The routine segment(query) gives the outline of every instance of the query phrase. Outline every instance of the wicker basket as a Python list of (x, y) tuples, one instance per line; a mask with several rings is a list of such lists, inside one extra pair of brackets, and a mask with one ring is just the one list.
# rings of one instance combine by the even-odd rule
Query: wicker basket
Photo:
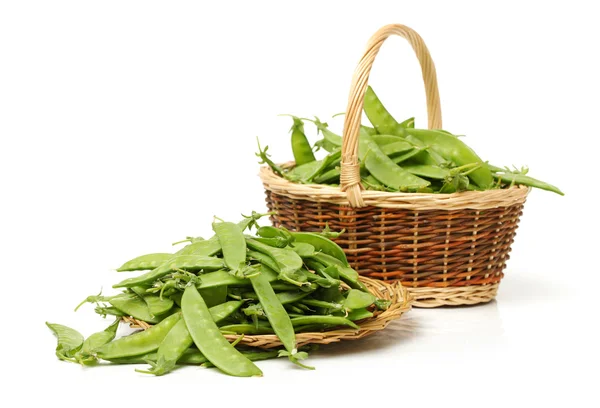
[[(372, 293), (379, 298), (392, 301), (388, 310), (374, 312), (374, 316), (357, 322), (359, 330), (349, 328), (320, 332), (296, 333), (296, 338), (298, 346), (309, 344), (327, 344), (347, 340), (356, 340), (367, 336), (385, 328), (391, 321), (399, 318), (411, 308), (413, 297), (408, 294), (406, 289), (399, 282), (392, 282), (388, 283), (363, 277), (359, 278)], [(283, 345), (276, 335), (246, 335), (241, 339), (240, 344), (267, 349)], [(131, 328), (141, 328), (145, 330), (152, 325), (130, 317), (124, 317), (123, 321), (130, 324)], [(238, 335), (225, 335), (231, 341), (238, 339)]]
[(400, 280), (416, 298), (414, 306), (423, 307), (485, 303), (495, 298), (503, 273), (529, 188), (519, 187), (478, 192), (473, 191), (450, 194), (393, 193), (362, 190), (357, 157), (359, 131), (364, 97), (372, 64), (383, 42), (393, 33), (405, 38), (413, 48), (421, 66), (427, 99), (428, 125), (429, 129), (442, 129), (442, 123), (435, 67), (422, 38), (410, 28), (402, 25), (389, 25), (382, 28), (369, 40), (367, 49), (359, 63), (352, 82), (344, 126), (341, 169), (340, 188), (320, 185), (292, 183), (275, 174), (267, 167), (261, 167), (260, 174), (266, 193), (268, 208), (276, 213), (271, 219), (275, 225), (298, 231), (321, 231), (327, 224), (334, 230), (347, 230), (336, 241), (345, 251), (351, 264), (361, 275), (386, 280)]

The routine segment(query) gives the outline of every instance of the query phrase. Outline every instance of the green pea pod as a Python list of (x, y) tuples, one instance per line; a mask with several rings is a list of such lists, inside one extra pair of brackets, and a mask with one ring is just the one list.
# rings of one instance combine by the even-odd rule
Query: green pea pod
[(353, 322), (345, 318), (336, 316), (328, 316), (312, 315), (310, 316), (305, 316), (292, 318), (291, 321), (294, 327), (304, 326), (311, 324), (323, 324), (335, 326), (348, 326), (356, 329), (360, 328)]
[(373, 313), (366, 309), (367, 308), (363, 308), (361, 309), (355, 309), (350, 311), (345, 317), (349, 320), (353, 321), (353, 322), (373, 317)]
[(327, 312), (343, 310), (343, 305), (339, 303), (331, 302), (323, 301), (325, 300), (314, 299), (304, 299), (300, 301), (300, 304), (313, 307), (321, 308), (328, 311)]
[(358, 280), (359, 276), (357, 272), (353, 269), (345, 265), (340, 261), (336, 258), (324, 253), (317, 253), (311, 258), (319, 262), (327, 267), (334, 266), (338, 271), (340, 278), (353, 289), (359, 289), (368, 293), (368, 289)]
[(84, 338), (78, 331), (63, 325), (46, 322), (46, 324), (52, 331), (56, 335), (57, 339), (56, 356), (61, 360), (75, 362), (74, 355), (81, 349), (84, 342)]
[(410, 118), (409, 118), (399, 124), (401, 128), (414, 128), (415, 117), (412, 117)]
[(226, 301), (227, 297), (228, 287), (229, 286), (224, 285), (203, 289), (199, 289), (199, 291), (206, 303), (209, 308), (221, 304)]
[(315, 252), (315, 247), (309, 243), (305, 242), (298, 241), (294, 243), (294, 247), (291, 249), (295, 252), (301, 257), (303, 258), (307, 258), (313, 256)]
[(219, 323), (221, 322), (230, 316), (236, 311), (240, 309), (244, 302), (242, 301), (229, 301), (212, 307), (209, 310), (209, 311), (215, 323)]
[(257, 235), (260, 237), (265, 238), (269, 238), (284, 237), (284, 230), (282, 229), (271, 226), (261, 226), (257, 231)]
[(236, 224), (228, 222), (216, 222), (211, 225), (222, 247), (224, 262), (234, 276), (243, 277), (243, 273), (246, 257), (246, 242), (243, 234), (239, 227)]
[(221, 245), (219, 241), (216, 237), (210, 238), (212, 239), (192, 243), (184, 247), (175, 254), (178, 255), (191, 255), (206, 256), (208, 257), (217, 255), (221, 250)]
[(497, 172), (494, 176), (499, 178), (503, 183), (522, 185), (539, 188), (543, 190), (550, 191), (563, 196), (564, 194), (560, 189), (552, 185), (523, 174), (511, 173), (497, 174)]
[(423, 148), (426, 151), (422, 151), (413, 159), (420, 164), (431, 165), (440, 165), (449, 162), (445, 158), (435, 151), (430, 149), (426, 144), (419, 139), (409, 134), (405, 135), (405, 140), (417, 147)]
[(347, 293), (347, 295), (343, 305), (347, 311), (365, 308), (372, 305), (376, 301), (376, 297), (370, 293), (354, 289), (350, 289)]
[(162, 253), (154, 253), (140, 256), (133, 259), (124, 263), (122, 266), (117, 269), (117, 272), (124, 272), (154, 269), (172, 258), (174, 254)]
[(321, 160), (315, 160), (292, 168), (289, 172), (285, 173), (285, 178), (292, 181), (304, 183), (308, 182), (313, 174), (321, 168), (323, 161)]
[(385, 186), (380, 182), (376, 178), (369, 174), (369, 175), (366, 176), (361, 178), (361, 181), (364, 187), (371, 190), (383, 191), (387, 191), (387, 187)]
[(106, 299), (112, 306), (125, 313), (125, 315), (134, 317), (134, 318), (153, 324), (160, 322), (163, 319), (159, 316), (154, 315), (150, 313), (148, 306), (143, 299), (135, 294), (128, 293), (120, 294)]
[(253, 238), (257, 241), (270, 246), (280, 248), (284, 248), (289, 245), (289, 241), (288, 239), (281, 236), (276, 237), (268, 238), (263, 238), (259, 237)]
[(321, 235), (309, 232), (289, 232), (294, 238), (295, 242), (309, 244), (313, 247), (315, 251), (329, 255), (337, 259), (345, 265), (349, 265), (345, 254), (341, 247), (331, 240)]
[(293, 124), (290, 130), (291, 132), (291, 142), (295, 161), (298, 166), (309, 162), (316, 161), (311, 147), (304, 132), (304, 125), (301, 119), (294, 116), (291, 116), (293, 120)]
[(192, 285), (186, 287), (182, 300), (182, 311), (185, 322), (194, 343), (203, 355), (212, 363), (222, 371), (230, 375), (237, 376), (262, 376), (261, 370), (237, 350), (222, 336), (209, 311), (202, 297), (195, 287)]
[(379, 134), (375, 128), (363, 125), (361, 125), (361, 129), (362, 129), (367, 133), (372, 136), (377, 135)]
[(320, 121), (316, 116), (314, 120), (304, 118), (302, 119), (313, 123), (317, 127), (318, 131), (322, 133), (327, 143), (340, 149), (342, 145), (342, 137), (332, 132), (328, 128), (328, 124)]
[(361, 160), (365, 162), (365, 167), (375, 178), (388, 187), (400, 190), (425, 187), (430, 184), (428, 181), (411, 174), (404, 170), (392, 161), (388, 156), (384, 154), (376, 143), (372, 140), (368, 134), (361, 132), (359, 140), (359, 156)]
[(115, 337), (121, 319), (118, 318), (104, 330), (93, 334), (86, 338), (80, 351), (76, 354), (75, 358), (83, 365), (91, 365), (97, 363), (97, 358), (95, 357), (94, 350), (112, 341)]
[(339, 181), (340, 175), (340, 169), (336, 168), (329, 170), (320, 175), (316, 177), (315, 177), (313, 181), (318, 184), (331, 184)]
[[(385, 146), (399, 142), (405, 142), (405, 139), (402, 137), (394, 135), (381, 135), (378, 134), (374, 135), (370, 135), (373, 141), (374, 141), (383, 149)], [(412, 145), (411, 143), (411, 147), (413, 147)]]
[(279, 278), (293, 284), (301, 286), (306, 283), (302, 281), (299, 281), (300, 277), (295, 273), (302, 268), (303, 264), (302, 258), (297, 253), (290, 249), (286, 248), (275, 248), (261, 243), (251, 238), (246, 238), (247, 246), (251, 249), (269, 256), (274, 260), (277, 267), (276, 272), (279, 272)]
[(218, 258), (195, 255), (180, 255), (175, 257), (153, 270), (137, 277), (124, 280), (114, 285), (113, 288), (130, 287), (147, 285), (151, 285), (157, 280), (167, 275), (171, 272), (180, 269), (194, 271), (202, 270), (207, 271), (212, 271), (220, 269), (225, 266), (223, 260)]
[(127, 315), (122, 311), (112, 306), (108, 307), (97, 306), (94, 310), (95, 312), (96, 313), (104, 317), (108, 315), (119, 317), (122, 317)]
[(175, 324), (181, 319), (181, 313), (177, 312), (166, 318), (161, 322), (153, 326), (146, 330), (124, 337), (118, 339), (104, 345), (96, 350), (97, 357), (108, 360), (139, 355), (151, 352), (157, 350), (161, 343)]
[[(452, 162), (457, 166), (461, 166), (473, 163), (483, 163), (482, 159), (468, 146), (458, 138), (447, 133), (435, 130), (413, 129), (407, 129), (406, 132), (418, 139), (430, 147), (430, 149), (438, 153), (446, 159)], [(484, 188), (490, 187), (493, 183), (493, 179), (490, 170), (485, 165), (470, 173), (469, 178), (478, 186)]]
[(404, 153), (405, 154), (398, 155), (390, 159), (394, 162), (394, 163), (401, 166), (403, 170), (409, 172), (404, 167), (404, 162), (410, 159), (414, 159), (419, 160), (417, 157), (427, 152), (426, 147), (420, 148), (414, 148)]
[(434, 179), (444, 180), (446, 178), (451, 176), (451, 172), (449, 169), (440, 167), (435, 165), (412, 164), (410, 165), (403, 165), (402, 167), (407, 171), (418, 176)]
[(274, 259), (267, 255), (258, 251), (248, 250), (248, 257), (251, 259), (255, 260), (271, 269), (275, 271), (277, 271), (280, 269), (278, 265)]
[(148, 311), (151, 316), (158, 316), (163, 314), (169, 311), (173, 307), (174, 303), (171, 299), (167, 298), (162, 298), (159, 296), (153, 295), (146, 292), (145, 288), (141, 287), (132, 287), (131, 290), (143, 299), (146, 304)]
[(296, 343), (295, 334), (290, 319), (281, 302), (271, 286), (264, 276), (261, 274), (250, 279), (252, 283), (253, 287), (272, 327), (286, 349), (292, 354), (296, 354)]
[(307, 181), (312, 182), (315, 178), (320, 176), (327, 171), (335, 168), (340, 163), (341, 159), (341, 151), (335, 151), (327, 156), (321, 161), (321, 165), (315, 169), (312, 173), (307, 176)]
[(397, 155), (411, 151), (415, 148), (413, 145), (403, 140), (398, 141), (381, 146), (381, 151), (386, 155), (392, 157), (397, 156)]
[(247, 323), (241, 323), (239, 324), (235, 324), (219, 327), (221, 333), (226, 334), (262, 335), (267, 334), (274, 334), (273, 328), (260, 326), (258, 327), (253, 324)]
[[(403, 131), (405, 127), (401, 126), (386, 109), (370, 86), (368, 86), (365, 94), (363, 106), (364, 111), (369, 120), (379, 134), (383, 134), (404, 135)], [(406, 122), (402, 123), (406, 126)]]
[(171, 329), (160, 344), (156, 356), (156, 361), (147, 361), (152, 367), (148, 370), (135, 370), (144, 373), (152, 374), (159, 376), (166, 374), (174, 369), (178, 361), (184, 353), (193, 343), (192, 338), (183, 319), (180, 319)]

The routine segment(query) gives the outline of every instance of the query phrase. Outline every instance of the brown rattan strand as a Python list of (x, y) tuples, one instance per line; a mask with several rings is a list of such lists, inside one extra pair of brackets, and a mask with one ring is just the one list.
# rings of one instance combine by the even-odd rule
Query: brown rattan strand
[[(420, 210), (458, 210), (466, 208), (482, 210), (524, 203), (530, 190), (526, 187), (515, 187), (508, 189), (496, 189), (484, 191), (471, 191), (449, 194), (410, 193), (374, 191), (367, 190), (361, 193), (364, 204), (368, 207), (373, 206), (384, 208), (398, 208)], [(317, 184), (302, 184), (291, 182), (277, 175), (269, 167), (261, 166), (259, 174), (265, 188), (279, 195), (295, 199), (337, 204), (350, 207), (346, 194), (336, 187)], [(282, 166), (289, 166), (293, 163), (286, 163)]]
[(412, 288), (408, 288), (409, 292), (415, 299), (412, 305), (416, 307), (429, 308), (444, 306), (449, 306), (472, 305), (489, 302), (495, 298), (499, 287), (499, 283), (494, 284), (482, 285), (476, 285), (460, 287), (432, 288), (426, 287)]
[[(373, 317), (357, 322), (359, 329), (339, 329), (330, 331), (301, 333), (295, 334), (298, 346), (309, 344), (327, 344), (347, 340), (356, 340), (367, 336), (385, 328), (391, 321), (399, 318), (411, 308), (414, 299), (398, 281), (389, 283), (377, 280), (360, 277), (361, 280), (376, 297), (392, 301), (391, 305), (387, 310), (375, 312)], [(281, 346), (282, 344), (276, 335), (245, 335), (238, 344), (267, 349)], [(129, 324), (134, 328), (148, 329), (151, 325), (131, 317), (123, 317), (123, 321)], [(232, 342), (237, 339), (239, 335), (225, 335), (227, 339)]]
[(275, 213), (270, 217), (274, 225), (285, 227), (293, 231), (320, 232), (327, 226), (335, 231), (346, 230), (341, 236), (334, 239), (344, 250), (351, 266), (364, 276), (386, 280), (400, 280), (406, 287), (448, 287), (495, 284), (500, 281), (524, 204), (482, 210), (413, 210), (373, 207), (353, 208), (336, 204), (290, 199), (267, 190), (267, 207)]

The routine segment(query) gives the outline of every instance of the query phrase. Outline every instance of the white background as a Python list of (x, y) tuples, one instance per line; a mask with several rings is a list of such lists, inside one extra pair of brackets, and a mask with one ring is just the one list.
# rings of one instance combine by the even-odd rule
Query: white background
[[(0, 249), (2, 256), (2, 372), (8, 375), (0, 399), (19, 398), (21, 402), (60, 402), (64, 406), (117, 406), (126, 404), (182, 404), (261, 405), (329, 404), (385, 406), (513, 406), (559, 402), (589, 406), (598, 404), (598, 246), (598, 94), (598, 23), (591, 2), (493, 2), (367, 1), (208, 2), (104, 1), (20, 1), (0, 2)], [(75, 314), (72, 308), (84, 297), (123, 278), (112, 270), (126, 260), (143, 253), (171, 250), (170, 243), (189, 235), (209, 235), (212, 215), (236, 221), (241, 213), (266, 209), (255, 155), (257, 135), (279, 162), (292, 159), (288, 131), (290, 120), (277, 114), (318, 115), (324, 120), (344, 110), (352, 72), (370, 35), (386, 23), (403, 23), (417, 30), (425, 40), (437, 65), (445, 128), (460, 135), (485, 159), (500, 165), (529, 165), (532, 174), (564, 189), (565, 197), (537, 190), (530, 195), (497, 301), (479, 307), (413, 311), (381, 333), (366, 340), (323, 348), (309, 359), (317, 371), (301, 371), (282, 360), (262, 362), (263, 379), (232, 379), (213, 370), (188, 367), (159, 378), (145, 376), (128, 367), (83, 368), (55, 359), (55, 340), (44, 324), (46, 320), (73, 326), (87, 335), (106, 325), (88, 306)], [(424, 95), (419, 68), (408, 44), (394, 37), (383, 46), (370, 81), (390, 110), (401, 120), (416, 115), (418, 128), (426, 126)], [(331, 120), (332, 129), (341, 132), (341, 120)]]

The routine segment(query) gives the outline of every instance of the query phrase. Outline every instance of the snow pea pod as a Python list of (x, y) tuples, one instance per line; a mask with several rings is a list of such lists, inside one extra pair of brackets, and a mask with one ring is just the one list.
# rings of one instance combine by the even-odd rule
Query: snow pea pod
[(146, 303), (142, 298), (135, 294), (129, 293), (124, 293), (106, 299), (112, 306), (123, 312), (128, 316), (131, 316), (137, 319), (153, 324), (162, 321), (161, 317), (151, 314)]
[(421, 162), (422, 158), (420, 159), (417, 157), (424, 154), (427, 154), (426, 147), (418, 147), (410, 150), (402, 154), (391, 158), (394, 163), (401, 166), (403, 170), (408, 171), (404, 167), (403, 163), (410, 159), (414, 159)]
[(404, 170), (392, 161), (388, 156), (383, 153), (379, 147), (371, 138), (368, 134), (361, 132), (359, 140), (359, 155), (361, 160), (365, 162), (365, 166), (370, 173), (378, 180), (386, 186), (399, 190), (404, 190), (410, 188), (420, 188), (428, 186), (430, 184), (428, 181), (411, 174)]
[(544, 190), (553, 192), (563, 196), (564, 194), (559, 188), (552, 185), (544, 182), (523, 174), (513, 173), (495, 173), (494, 176), (500, 179), (503, 183), (522, 185), (539, 188)]
[(221, 245), (218, 239), (214, 239), (210, 238), (212, 239), (200, 241), (192, 243), (186, 246), (177, 252), (176, 251), (176, 255), (188, 255), (209, 256), (213, 256), (218, 254), (221, 250)]
[(294, 242), (294, 246), (292, 248), (293, 251), (297, 253), (300, 257), (305, 258), (307, 258), (311, 256), (315, 253), (315, 247), (309, 243), (297, 241), (298, 242)]
[(372, 305), (377, 299), (373, 294), (354, 289), (350, 289), (347, 293), (345, 300), (343, 304), (344, 308), (349, 311), (352, 310), (365, 308)]
[(117, 272), (124, 272), (154, 269), (172, 258), (174, 254), (162, 253), (154, 253), (152, 254), (142, 255), (124, 263), (122, 266), (117, 269)]
[(146, 330), (132, 334), (132, 335), (120, 338), (104, 345), (96, 350), (96, 354), (100, 358), (107, 360), (144, 354), (157, 350), (161, 343), (175, 324), (181, 319), (181, 313), (177, 312), (168, 317), (158, 324), (151, 327)]
[(186, 325), (194, 343), (205, 357), (212, 363), (222, 371), (230, 375), (247, 377), (248, 376), (262, 376), (261, 370), (231, 345), (223, 336), (220, 332), (209, 311), (202, 297), (194, 285), (186, 286), (182, 300), (182, 312)]
[(320, 121), (316, 115), (314, 120), (305, 118), (302, 119), (313, 123), (317, 128), (318, 132), (322, 133), (324, 138), (327, 143), (340, 149), (342, 145), (342, 137), (332, 132), (328, 128), (328, 124)]
[(214, 222), (212, 227), (221, 245), (223, 254), (224, 262), (234, 276), (243, 277), (243, 271), (246, 259), (246, 242), (243, 234), (241, 230), (236, 224), (228, 222)]
[(82, 347), (84, 340), (83, 336), (75, 330), (66, 326), (58, 324), (46, 322), (46, 325), (50, 328), (57, 338), (56, 356), (61, 360), (74, 362), (74, 356)]
[[(225, 271), (217, 271), (215, 272), (207, 273), (200, 276), (199, 281), (195, 286), (199, 289), (204, 289), (225, 286), (250, 286), (251, 282), (247, 279), (238, 278)], [(278, 278), (278, 274), (264, 265), (261, 265), (261, 273), (268, 277), (269, 282), (273, 282), (274, 285)]]
[(264, 310), (268, 320), (272, 327), (286, 349), (292, 354), (296, 354), (296, 342), (294, 330), (289, 317), (280, 300), (265, 277), (261, 274), (250, 279), (255, 292)]
[(80, 350), (75, 357), (82, 365), (91, 365), (96, 363), (97, 359), (94, 354), (94, 350), (112, 341), (115, 337), (121, 319), (118, 318), (104, 330), (93, 334), (86, 338)]
[(295, 241), (296, 242), (310, 244), (317, 251), (331, 256), (337, 259), (345, 265), (349, 265), (345, 254), (341, 247), (331, 240), (321, 235), (309, 232), (290, 232)]
[(415, 164), (406, 165), (401, 166), (407, 171), (413, 174), (424, 177), (443, 180), (444, 179), (451, 176), (451, 171), (448, 169), (433, 165)]
[(291, 321), (294, 327), (316, 324), (323, 324), (335, 326), (348, 326), (356, 329), (360, 328), (353, 322), (345, 318), (337, 316), (331, 316), (311, 315), (309, 316), (305, 316), (292, 318)]
[(395, 143), (406, 140), (402, 137), (394, 135), (381, 135), (377, 134), (375, 135), (370, 135), (373, 141), (375, 141), (382, 149), (387, 145)]
[(330, 170), (329, 170), (320, 175), (316, 177), (313, 181), (318, 184), (330, 184), (339, 181), (340, 175), (340, 170), (339, 168), (335, 168)]
[(222, 259), (218, 258), (195, 255), (180, 255), (175, 257), (153, 270), (137, 277), (124, 280), (114, 285), (113, 288), (140, 286), (153, 284), (157, 280), (178, 269), (194, 271), (200, 270), (211, 271), (220, 269), (225, 266)]
[[(483, 163), (482, 159), (468, 146), (458, 138), (447, 133), (435, 130), (413, 129), (407, 129), (406, 132), (418, 139), (430, 147), (430, 149), (438, 153), (447, 160), (451, 161), (457, 166), (461, 166), (473, 163)], [(490, 187), (493, 183), (493, 179), (490, 170), (485, 165), (470, 173), (469, 178), (478, 186), (484, 188)]]
[(367, 308), (364, 308), (360, 309), (355, 309), (349, 312), (346, 316), (347, 319), (352, 321), (356, 321), (364, 319), (373, 317), (373, 313), (366, 309)]
[(317, 261), (328, 267), (333, 265), (338, 270), (340, 278), (353, 289), (359, 289), (368, 292), (368, 289), (358, 280), (359, 276), (357, 272), (353, 269), (345, 265), (340, 261), (336, 258), (324, 253), (316, 253), (312, 258)]
[(290, 171), (284, 175), (288, 180), (307, 183), (306, 182), (310, 181), (312, 175), (316, 172), (321, 168), (323, 164), (323, 160), (316, 160), (293, 167)]
[(417, 147), (424, 149), (415, 159), (419, 164), (434, 165), (440, 165), (448, 162), (447, 160), (434, 150), (428, 149), (428, 146), (419, 139), (409, 134), (405, 136), (405, 140)]
[(309, 182), (313, 181), (317, 177), (321, 175), (325, 172), (334, 168), (340, 163), (341, 159), (341, 151), (335, 151), (324, 158), (321, 163), (320, 166), (315, 169), (312, 173), (308, 175), (307, 180)]
[(279, 269), (279, 267), (275, 260), (269, 256), (263, 253), (257, 251), (249, 250), (248, 251), (248, 257), (255, 260), (271, 269), (275, 271)]
[(147, 293), (145, 288), (139, 287), (132, 287), (131, 290), (143, 299), (146, 305), (151, 316), (156, 316), (161, 315), (167, 312), (172, 308), (174, 303), (171, 299), (167, 298), (162, 298), (158, 296), (149, 294)]
[(302, 268), (303, 264), (302, 258), (297, 253), (290, 249), (286, 248), (275, 248), (261, 243), (251, 238), (247, 237), (246, 240), (248, 247), (253, 250), (269, 256), (275, 261), (277, 267), (274, 271), (279, 272), (279, 277), (280, 279), (296, 285), (301, 286), (305, 284), (305, 282), (299, 280), (300, 276), (296, 272)]
[(372, 86), (368, 86), (364, 98), (363, 109), (367, 117), (379, 134), (385, 134), (404, 135), (403, 131), (407, 123), (403, 122), (403, 126), (395, 120), (393, 116), (389, 113), (371, 87)]
[(240, 334), (253, 335), (274, 334), (274, 330), (270, 327), (261, 326), (257, 326), (253, 324), (247, 323), (242, 323), (238, 324), (235, 324), (223, 326), (218, 329), (224, 334)]
[(290, 130), (291, 132), (291, 142), (295, 161), (298, 166), (309, 162), (316, 161), (311, 147), (304, 132), (304, 124), (300, 118), (292, 116), (293, 124)]
[(184, 353), (193, 343), (193, 342), (184, 320), (180, 319), (170, 330), (160, 344), (157, 352), (155, 361), (147, 360), (151, 367), (149, 370), (135, 370), (144, 373), (152, 374), (159, 376), (166, 374), (174, 369), (178, 361)]
[(405, 153), (414, 149), (414, 145), (402, 140), (401, 140), (381, 146), (381, 151), (388, 156), (392, 157), (402, 153)]

